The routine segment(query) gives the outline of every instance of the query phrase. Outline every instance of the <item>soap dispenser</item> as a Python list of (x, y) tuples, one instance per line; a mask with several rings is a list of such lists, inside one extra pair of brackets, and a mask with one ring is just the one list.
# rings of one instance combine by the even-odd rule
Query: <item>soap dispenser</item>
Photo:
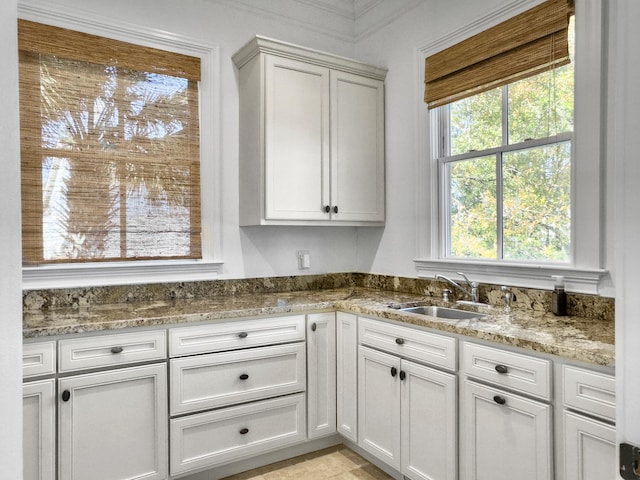
[(552, 276), (554, 279), (554, 289), (552, 295), (552, 300), (551, 309), (554, 314), (558, 316), (567, 316), (567, 297), (564, 286), (564, 277), (560, 276)]

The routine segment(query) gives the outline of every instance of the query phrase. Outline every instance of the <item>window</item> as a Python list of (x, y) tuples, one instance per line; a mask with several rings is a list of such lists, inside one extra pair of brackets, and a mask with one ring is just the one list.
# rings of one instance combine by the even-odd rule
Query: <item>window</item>
[[(419, 112), (421, 158), (431, 160), (419, 163), (420, 187), (417, 192), (419, 213), (417, 258), (414, 262), (419, 275), (429, 277), (463, 271), (478, 281), (536, 288), (552, 288), (551, 275), (564, 275), (569, 291), (597, 294), (607, 273), (602, 267), (604, 260), (604, 198), (602, 189), (603, 111), (604, 78), (603, 65), (603, 28), (605, 16), (603, 5), (584, 0), (575, 0), (575, 11), (570, 30), (567, 13), (573, 13), (573, 2), (564, 0), (513, 0), (470, 24), (462, 25), (442, 38), (436, 38), (419, 47), (421, 67), (425, 67), (424, 82), (428, 83), (429, 68), (425, 64), (433, 58), (448, 66), (447, 76), (459, 69), (463, 75), (432, 79), (436, 98), (425, 98), (428, 108)], [(484, 217), (495, 216), (492, 243), (480, 253), (469, 253), (456, 244), (452, 253), (448, 243), (451, 233), (448, 181), (444, 182), (446, 169), (459, 170), (473, 158), (491, 157), (492, 166), (505, 161), (511, 166), (531, 150), (553, 149), (553, 144), (566, 149), (548, 154), (558, 159), (570, 151), (570, 182), (562, 195), (570, 195), (569, 227), (559, 249), (522, 248), (521, 242), (503, 242), (499, 228), (500, 219), (510, 228), (511, 215), (505, 202), (506, 218), (497, 203), (483, 212)], [(558, 80), (569, 57), (569, 42), (574, 43), (577, 62), (567, 68), (574, 69), (573, 95), (576, 114), (573, 118), (573, 108), (545, 109), (549, 123), (525, 117), (527, 124), (545, 127), (519, 136), (521, 128), (507, 121), (516, 117), (509, 110), (509, 96), (514, 96), (513, 87), (503, 88), (527, 78), (530, 83), (537, 74), (551, 69), (549, 75), (555, 75), (556, 98), (562, 95)], [(479, 87), (473, 83), (476, 79), (487, 80), (500, 69), (500, 59), (509, 58), (507, 66), (521, 65), (537, 56), (524, 53), (528, 47), (509, 51), (508, 41), (496, 29), (510, 23), (529, 35), (532, 26), (545, 25), (549, 32), (562, 25), (562, 29), (549, 38), (557, 47), (554, 55), (537, 55), (538, 68), (533, 60), (523, 77), (515, 70), (501, 69), (501, 77), (493, 83), (489, 80)], [(476, 126), (468, 125), (454, 133), (450, 126), (452, 117), (454, 124), (464, 117), (464, 105), (472, 102), (469, 97), (485, 94), (499, 110), (498, 125), (494, 123), (490, 134), (479, 135)], [(536, 21), (525, 15), (533, 15), (547, 7), (564, 12), (561, 18), (550, 14)], [(501, 200), (504, 194), (498, 187), (498, 168), (490, 178), (485, 164), (486, 179), (496, 182), (493, 195)], [(494, 44), (504, 48), (502, 54), (489, 61), (483, 57)], [(503, 187), (512, 188), (510, 196), (521, 198), (516, 184)], [(445, 57), (450, 49), (464, 52), (453, 59)], [(552, 240), (556, 233), (549, 229), (542, 237)], [(561, 45), (563, 30), (566, 38), (566, 52)], [(485, 43), (476, 43), (483, 33)], [(562, 117), (560, 112), (571, 113), (571, 117)], [(479, 138), (492, 140), (481, 144)], [(543, 254), (543, 259), (530, 259)], [(509, 171), (503, 170), (506, 179)]]
[(19, 20), (23, 222), (23, 260), (25, 264), (201, 258), (199, 108), (200, 59), (28, 21)]
[[(571, 165), (572, 152), (574, 71), (573, 62), (540, 74), (439, 107), (442, 142), (438, 160), (442, 189), (441, 195), (444, 238), (444, 257), (473, 259), (569, 263), (571, 259)], [(569, 35), (569, 46), (573, 53), (573, 35)]]

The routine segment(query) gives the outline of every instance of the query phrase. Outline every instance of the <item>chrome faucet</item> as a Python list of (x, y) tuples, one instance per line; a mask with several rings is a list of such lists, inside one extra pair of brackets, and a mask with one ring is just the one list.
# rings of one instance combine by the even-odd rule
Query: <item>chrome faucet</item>
[(452, 285), (460, 290), (470, 297), (470, 302), (479, 303), (479, 283), (474, 281), (470, 281), (466, 274), (462, 272), (456, 272), (462, 276), (469, 288), (468, 290), (455, 281), (443, 275), (436, 275), (435, 278), (444, 280), (448, 282)]

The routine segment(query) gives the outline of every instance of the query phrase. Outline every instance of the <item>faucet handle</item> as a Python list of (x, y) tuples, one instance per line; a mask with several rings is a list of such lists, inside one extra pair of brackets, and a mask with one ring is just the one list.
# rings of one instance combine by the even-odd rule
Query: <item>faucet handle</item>
[(471, 281), (465, 273), (461, 272), (457, 272), (457, 274), (462, 276), (467, 283), (471, 288), (476, 288), (479, 286), (479, 282), (475, 281)]
[(501, 285), (501, 290), (504, 294), (503, 298), (504, 298), (505, 305), (504, 310), (505, 308), (505, 313), (510, 313), (511, 309), (511, 302), (514, 298), (514, 296), (509, 287), (503, 285), (502, 287)]

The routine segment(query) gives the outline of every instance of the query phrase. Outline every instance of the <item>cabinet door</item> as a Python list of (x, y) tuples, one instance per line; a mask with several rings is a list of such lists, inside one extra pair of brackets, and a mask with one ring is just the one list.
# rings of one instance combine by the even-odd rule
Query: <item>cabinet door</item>
[(455, 480), (457, 476), (457, 380), (455, 375), (439, 371), (407, 361), (402, 361), (401, 368), (402, 387), (401, 392), (402, 472), (408, 478), (414, 480)]
[(610, 478), (614, 478), (616, 470), (616, 438), (615, 427), (600, 421), (585, 417), (569, 411), (564, 411), (564, 420), (565, 462), (565, 480), (600, 480)]
[(55, 474), (55, 388), (53, 379), (35, 382), (25, 383), (23, 387), (23, 480), (55, 480)]
[(315, 438), (335, 433), (336, 429), (336, 351), (335, 347), (336, 335), (335, 329), (336, 321), (334, 312), (327, 313), (311, 314), (307, 316), (307, 364), (308, 372), (307, 387), (308, 409), (308, 438)]
[(375, 456), (396, 470), (400, 470), (400, 382), (399, 378), (400, 366), (400, 361), (397, 357), (360, 346), (358, 366), (359, 373), (358, 390), (358, 418), (359, 446)]
[(156, 364), (68, 377), (59, 380), (59, 452), (60, 478), (67, 480), (110, 480), (131, 479), (159, 480), (167, 478), (167, 403), (166, 364)]
[(329, 203), (329, 69), (290, 59), (267, 55), (265, 59), (265, 186), (265, 220), (329, 220), (329, 214), (324, 209)]
[(344, 437), (354, 442), (358, 442), (357, 431), (357, 384), (358, 380), (357, 371), (357, 316), (338, 311), (336, 321), (336, 335), (337, 409), (337, 430)]
[(360, 221), (383, 222), (385, 217), (384, 202), (384, 82), (344, 72), (331, 71), (331, 189), (332, 221)]
[(467, 380), (464, 384), (464, 420), (461, 424), (460, 434), (466, 447), (466, 451), (461, 453), (462, 465), (466, 466), (465, 480), (511, 480), (515, 478), (522, 480), (552, 480), (552, 462), (551, 409), (549, 405), (490, 387), (477, 384)]

